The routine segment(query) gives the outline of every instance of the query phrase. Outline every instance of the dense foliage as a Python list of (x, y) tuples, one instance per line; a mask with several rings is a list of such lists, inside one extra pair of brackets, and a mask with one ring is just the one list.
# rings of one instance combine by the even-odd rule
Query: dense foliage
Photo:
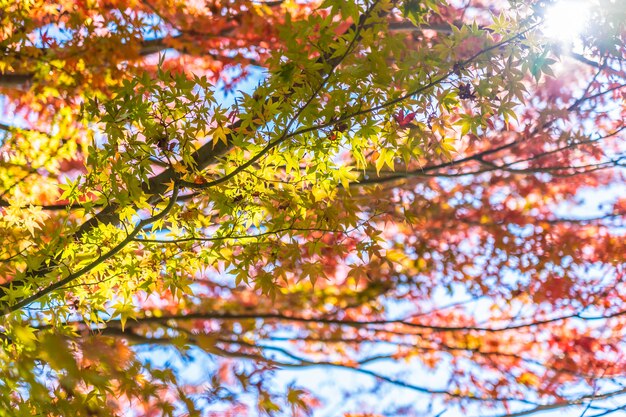
[(315, 388), (286, 383), (281, 370), (318, 367), (351, 372), (370, 387), (344, 386), (350, 397), (397, 389), (416, 395), (383, 410), (374, 402), (336, 404), (332, 413), (431, 413), (462, 408), (481, 415), (520, 415), (582, 403), (597, 416), (614, 410), (600, 400), (625, 394), (626, 242), (623, 238), (626, 200), (623, 196), (626, 8), (620, 0), (590, 1), (589, 24), (579, 41), (564, 44), (544, 35), (546, 4), (532, 1), (328, 0), (321, 4), (289, 1), (77, 0), (5, 0), (1, 3), (0, 74), (3, 116), (0, 167), (0, 340), (0, 416), (45, 416), (307, 414), (327, 401)]

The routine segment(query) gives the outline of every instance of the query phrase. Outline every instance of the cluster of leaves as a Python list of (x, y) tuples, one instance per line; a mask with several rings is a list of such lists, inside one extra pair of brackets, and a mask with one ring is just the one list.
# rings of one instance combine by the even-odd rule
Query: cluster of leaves
[[(220, 413), (306, 414), (321, 404), (314, 394), (299, 386), (271, 387), (281, 369), (324, 367), (347, 370), (426, 396), (432, 406), (478, 404), (502, 414), (519, 407), (529, 413), (625, 394), (624, 325), (626, 320), (622, 229), (626, 208), (624, 199), (607, 200), (593, 217), (563, 216), (592, 190), (619, 187), (624, 157), (624, 9), (610, 1), (600, 1), (581, 50), (567, 50), (542, 36), (542, 5), (524, 1), (485, 5), (481, 2), (328, 0), (323, 3), (216, 1), (201, 3), (170, 0), (53, 2), (28, 0), (3, 4), (1, 44), (7, 58), (0, 65), (0, 88), (14, 125), (3, 124), (0, 168), (0, 304), (1, 308), (0, 415), (201, 415), (211, 410)], [(263, 65), (266, 74), (254, 91), (240, 92), (230, 105), (219, 82), (245, 76), (248, 64)], [(411, 363), (411, 370), (447, 372), (444, 388), (391, 372), (401, 360)], [(199, 382), (185, 377), (189, 364), (210, 358)]]

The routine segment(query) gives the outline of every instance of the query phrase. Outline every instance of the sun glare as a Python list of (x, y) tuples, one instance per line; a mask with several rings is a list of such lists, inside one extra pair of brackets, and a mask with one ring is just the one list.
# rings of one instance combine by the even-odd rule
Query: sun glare
[(578, 37), (584, 30), (587, 24), (590, 10), (589, 5), (589, 1), (564, 0), (555, 3), (546, 10), (544, 28), (543, 33), (548, 37), (560, 42), (570, 44), (575, 43)]

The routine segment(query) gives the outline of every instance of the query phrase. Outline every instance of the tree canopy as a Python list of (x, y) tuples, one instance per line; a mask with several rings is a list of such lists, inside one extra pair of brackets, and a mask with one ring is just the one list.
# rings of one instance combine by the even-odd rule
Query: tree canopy
[(625, 158), (626, 8), (619, 0), (588, 1), (588, 23), (578, 39), (562, 43), (546, 34), (546, 13), (552, 1), (330, 0), (319, 2), (228, 0), (3, 0), (1, 8), (0, 147), (0, 416), (306, 415), (325, 404), (315, 387), (285, 383), (282, 370), (318, 368), (346, 372), (371, 384), (365, 393), (351, 384), (342, 387), (350, 398), (398, 389), (410, 394), (393, 408), (377, 409), (375, 404), (337, 406), (332, 412), (437, 415), (460, 407), (472, 415), (523, 415), (580, 404), (597, 417), (616, 411), (601, 400), (626, 395), (626, 262), (624, 175)]

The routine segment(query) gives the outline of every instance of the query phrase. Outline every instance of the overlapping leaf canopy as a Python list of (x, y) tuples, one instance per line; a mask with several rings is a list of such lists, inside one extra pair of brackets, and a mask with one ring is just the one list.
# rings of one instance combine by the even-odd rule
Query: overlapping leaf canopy
[[(0, 286), (1, 290), (0, 415), (184, 415), (305, 414), (324, 403), (314, 390), (281, 383), (281, 370), (323, 367), (350, 371), (380, 388), (406, 390), (436, 407), (466, 407), (471, 412), (518, 415), (590, 402), (594, 413), (608, 412), (601, 399), (623, 395), (625, 302), (623, 165), (626, 8), (618, 1), (598, 0), (591, 7), (589, 25), (579, 41), (567, 46), (543, 36), (545, 4), (538, 2), (331, 0), (319, 3), (231, 1), (126, 0), (40, 1), (22, 0), (1, 2), (0, 73), (3, 115), (0, 163)], [(252, 68), (264, 68), (257, 87), (240, 90)], [(355, 410), (348, 405), (333, 412), (385, 412), (375, 407)], [(203, 363), (206, 369), (189, 379), (194, 364)]]

